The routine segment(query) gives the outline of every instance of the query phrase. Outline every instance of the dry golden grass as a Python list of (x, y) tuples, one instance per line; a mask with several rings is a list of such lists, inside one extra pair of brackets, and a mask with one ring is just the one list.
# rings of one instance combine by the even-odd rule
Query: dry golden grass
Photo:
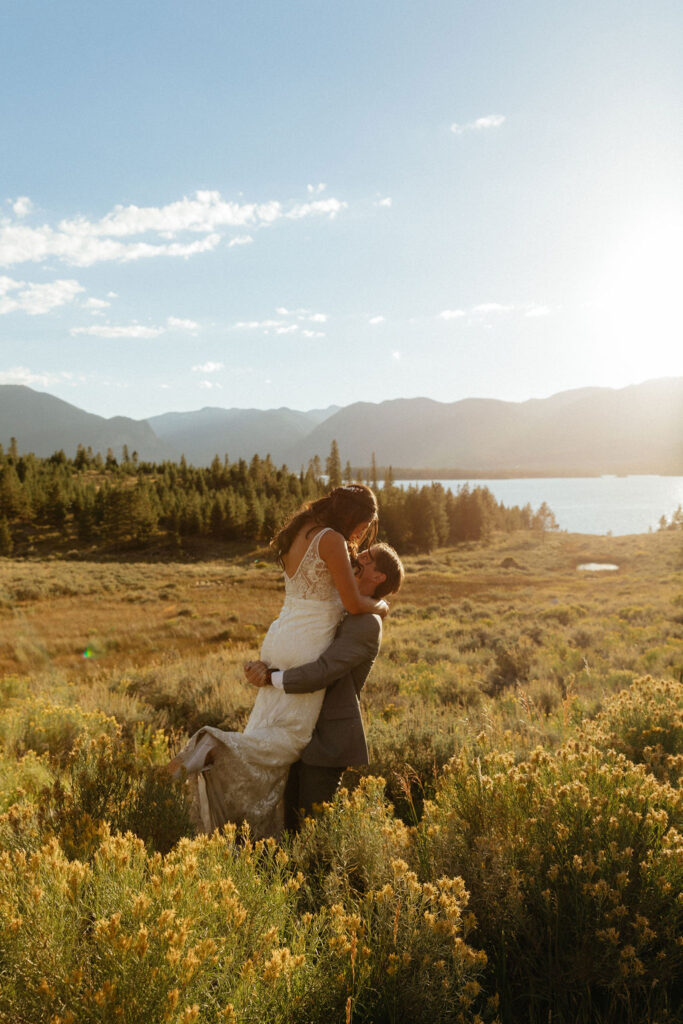
[[(224, 647), (255, 651), (270, 621), (276, 616), (284, 593), (277, 567), (253, 557), (229, 562), (127, 564), (0, 560), (0, 673), (61, 670), (76, 678), (91, 678), (93, 671), (108, 672), (182, 656), (204, 657)], [(407, 577), (403, 590), (391, 602), (394, 613), (386, 622), (386, 636), (396, 642), (415, 634), (415, 622), (431, 618), (458, 620), (461, 601), (468, 599), (495, 616), (506, 613), (502, 603), (513, 603), (520, 613), (547, 605), (573, 603), (595, 611), (622, 602), (654, 605), (661, 611), (680, 591), (681, 543), (675, 532), (630, 537), (608, 538), (561, 534), (541, 538), (526, 534), (499, 537), (489, 548), (471, 545), (406, 558)], [(620, 566), (619, 572), (602, 574), (576, 572), (581, 562), (614, 562)], [(504, 559), (514, 559), (515, 567), (502, 569)]]
[[(6, 969), (0, 992), (0, 1020), (32, 1022), (255, 1020), (284, 1024), (482, 1021), (576, 1024), (672, 1024), (678, 1019), (680, 848), (681, 705), (683, 610), (681, 537), (671, 533), (625, 538), (499, 536), (489, 548), (472, 545), (408, 558), (405, 589), (391, 601), (383, 648), (363, 696), (373, 779), (365, 779), (283, 847), (234, 841), (234, 832), (189, 840), (181, 796), (157, 767), (186, 735), (206, 723), (241, 729), (254, 699), (240, 665), (255, 652), (284, 595), (278, 570), (255, 553), (228, 561), (163, 564), (0, 561), (0, 860), (0, 942)], [(581, 562), (615, 562), (621, 569), (610, 574), (578, 573)], [(106, 823), (144, 838), (110, 835)]]

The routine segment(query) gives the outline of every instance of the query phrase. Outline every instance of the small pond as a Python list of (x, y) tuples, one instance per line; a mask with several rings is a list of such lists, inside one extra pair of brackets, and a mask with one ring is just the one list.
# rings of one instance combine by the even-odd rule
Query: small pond
[(615, 571), (619, 569), (618, 565), (610, 563), (596, 563), (593, 562), (587, 563), (580, 564), (576, 567), (578, 571), (600, 572), (601, 571)]

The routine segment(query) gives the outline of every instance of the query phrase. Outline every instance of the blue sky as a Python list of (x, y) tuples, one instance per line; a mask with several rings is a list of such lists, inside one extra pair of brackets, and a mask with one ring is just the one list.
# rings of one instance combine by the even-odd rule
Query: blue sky
[(620, 387), (654, 377), (683, 375), (683, 131), (683, 6), (677, 2), (430, 2), (327, 0), (281, 3), (2, 0), (0, 15), (3, 50), (0, 103), (0, 383), (24, 383), (103, 415), (145, 416), (206, 406), (314, 408), (421, 395), (445, 402), (478, 395), (516, 401), (588, 385)]

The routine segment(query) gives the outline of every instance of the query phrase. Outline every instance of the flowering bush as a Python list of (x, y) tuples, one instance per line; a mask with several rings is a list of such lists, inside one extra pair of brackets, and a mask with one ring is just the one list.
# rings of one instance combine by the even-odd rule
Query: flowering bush
[(27, 697), (12, 704), (0, 714), (0, 742), (8, 751), (18, 757), (31, 750), (39, 754), (46, 753), (61, 765), (65, 763), (77, 740), (82, 735), (93, 736), (103, 732), (112, 735), (117, 731), (117, 722), (99, 711), (85, 711), (77, 705), (66, 705), (35, 697)]
[(681, 684), (670, 680), (655, 680), (648, 676), (638, 680), (630, 687), (609, 699), (604, 709), (585, 730), (585, 736), (602, 749), (609, 749), (622, 753), (632, 762), (645, 764), (658, 779), (677, 784), (683, 773), (683, 707), (681, 703)]
[(587, 1021), (611, 1021), (672, 1020), (683, 964), (680, 932), (683, 880), (683, 844), (680, 833), (683, 799), (681, 792), (656, 781), (642, 766), (635, 766), (624, 757), (574, 740), (552, 755), (539, 749), (528, 761), (515, 765), (513, 756), (495, 752), (478, 761), (463, 755), (451, 761), (434, 802), (427, 804), (415, 840), (428, 876), (462, 875), (476, 922), (475, 939), (488, 953), (507, 1019)]
[(464, 942), (462, 913), (467, 897), (460, 880), (446, 879), (423, 885), (399, 858), (390, 865), (392, 881), (349, 904), (325, 904), (314, 913), (297, 913), (297, 900), (303, 877), (287, 854), (272, 841), (254, 843), (230, 827), (221, 835), (181, 840), (169, 855), (147, 854), (141, 839), (104, 832), (90, 863), (67, 859), (55, 839), (30, 853), (19, 849), (0, 853), (0, 959), (3, 981), (0, 991), (0, 1019), (59, 1024), (103, 1024), (119, 1020), (144, 1024), (235, 1021), (302, 1024), (338, 1021), (459, 1021), (470, 1024), (480, 1020), (473, 1007), (482, 999), (478, 979), (486, 957)]
[(70, 856), (88, 860), (100, 840), (102, 825), (106, 822), (113, 831), (130, 832), (143, 839), (152, 849), (167, 852), (185, 835), (193, 831), (183, 785), (170, 780), (159, 763), (168, 760), (167, 746), (162, 736), (138, 729), (138, 743), (125, 744), (118, 732), (114, 737), (106, 734), (80, 740), (70, 755), (64, 778), (59, 777), (37, 797), (40, 819), (44, 828), (59, 838), (62, 849)]

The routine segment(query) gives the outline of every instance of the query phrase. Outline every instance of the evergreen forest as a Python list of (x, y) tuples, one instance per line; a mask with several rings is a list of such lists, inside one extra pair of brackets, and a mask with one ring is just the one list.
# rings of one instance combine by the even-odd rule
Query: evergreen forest
[[(343, 470), (336, 441), (323, 465), (318, 456), (296, 474), (286, 466), (276, 467), (269, 456), (231, 462), (216, 456), (209, 467), (195, 467), (185, 462), (142, 462), (124, 446), (120, 459), (110, 449), (106, 457), (80, 446), (72, 458), (60, 450), (47, 458), (18, 453), (14, 438), (6, 452), (0, 447), (0, 555), (43, 556), (53, 550), (76, 557), (119, 557), (127, 551), (167, 553), (169, 549), (198, 555), (208, 548), (215, 554), (216, 545), (267, 544), (280, 525), (305, 502), (321, 497), (332, 487), (357, 477), (348, 462)], [(468, 541), (487, 541), (494, 531), (557, 529), (553, 514), (545, 503), (534, 512), (530, 506), (507, 508), (485, 487), (462, 486), (455, 494), (436, 483), (403, 489), (394, 485), (391, 468), (378, 483), (374, 460), (367, 479), (377, 494), (380, 507), (380, 536), (403, 553), (427, 553), (437, 547)]]

